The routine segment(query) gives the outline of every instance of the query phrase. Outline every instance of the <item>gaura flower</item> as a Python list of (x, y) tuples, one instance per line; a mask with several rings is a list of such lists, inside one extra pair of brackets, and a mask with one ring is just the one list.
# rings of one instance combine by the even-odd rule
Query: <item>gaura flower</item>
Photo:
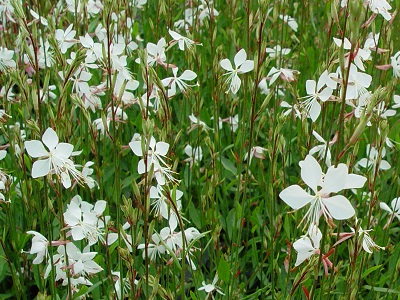
[(185, 70), (179, 77), (177, 76), (178, 68), (173, 68), (172, 71), (174, 76), (163, 79), (162, 78), (162, 83), (165, 87), (169, 87), (168, 91), (168, 97), (173, 97), (176, 93), (176, 86), (178, 86), (179, 90), (183, 93), (185, 93), (186, 89), (189, 87), (197, 86), (195, 85), (190, 85), (185, 82), (185, 81), (189, 81), (193, 80), (197, 77), (196, 73), (190, 70)]
[(369, 144), (368, 144), (366, 149), (367, 151), (366, 152), (368, 156), (368, 158), (362, 158), (358, 163), (361, 167), (369, 169), (370, 168), (372, 168), (373, 175), (375, 173), (376, 165), (380, 162), (379, 166), (379, 170), (387, 170), (391, 168), (391, 166), (387, 161), (382, 158), (386, 155), (386, 150), (387, 149), (383, 148), (380, 155), (381, 156), (379, 159), (379, 151), (374, 147)]
[(293, 243), (293, 247), (296, 251), (298, 253), (296, 261), (295, 266), (299, 266), (303, 262), (308, 259), (313, 255), (320, 253), (320, 242), (322, 238), (322, 234), (317, 226), (311, 226), (307, 236), (304, 236), (298, 240)]
[(392, 57), (391, 58), (391, 65), (393, 69), (393, 76), (396, 78), (400, 78), (400, 51), (399, 51)]
[(318, 101), (326, 102), (332, 95), (333, 91), (329, 86), (325, 87), (327, 84), (328, 80), (330, 80), (328, 72), (324, 71), (319, 78), (318, 83), (313, 80), (306, 80), (306, 90), (308, 95), (302, 98), (304, 99), (300, 105), (304, 108), (307, 113), (307, 115), (311, 118), (313, 122), (317, 119), (321, 111), (321, 106)]
[(321, 214), (323, 214), (326, 221), (330, 221), (331, 219), (342, 220), (350, 218), (355, 215), (355, 211), (349, 200), (344, 195), (337, 195), (331, 196), (332, 193), (337, 193), (344, 189), (359, 188), (363, 186), (366, 181), (365, 177), (354, 174), (348, 174), (348, 166), (342, 163), (336, 167), (332, 166), (328, 168), (326, 174), (323, 173), (319, 164), (315, 158), (308, 154), (305, 159), (299, 163), (301, 170), (301, 178), (309, 187), (312, 191), (311, 195), (298, 185), (293, 185), (288, 187), (281, 192), (279, 196), (283, 201), (294, 209), (297, 210), (310, 203), (310, 206), (302, 221), (306, 220), (306, 224), (317, 225)]
[(219, 279), (217, 275), (216, 275), (211, 284), (206, 284), (204, 280), (202, 283), (202, 285), (199, 289), (198, 287), (199, 292), (200, 290), (204, 290), (205, 292), (209, 294), (215, 291), (220, 294), (223, 295), (225, 295), (221, 290), (216, 284), (217, 284), (218, 280)]
[(66, 30), (65, 31), (61, 29), (57, 29), (55, 33), (55, 37), (58, 42), (59, 48), (61, 52), (61, 53), (65, 54), (68, 49), (74, 45), (77, 41), (75, 38), (76, 31), (72, 30), (73, 24), (70, 24)]
[[(29, 155), (33, 158), (42, 158), (33, 163), (31, 174), (34, 179), (48, 175), (55, 174), (60, 178), (62, 183), (65, 188), (71, 188), (71, 180), (70, 175), (80, 183), (84, 183), (90, 185), (95, 181), (89, 177), (85, 177), (81, 172), (77, 170), (75, 164), (69, 157), (80, 153), (78, 152), (73, 152), (73, 145), (68, 143), (59, 142), (59, 139), (56, 133), (52, 128), (48, 128), (42, 136), (42, 141), (35, 140), (25, 141), (25, 147)], [(49, 149), (45, 150), (44, 144)]]
[(388, 212), (390, 217), (388, 221), (384, 227), (384, 229), (389, 226), (392, 221), (396, 216), (399, 221), (400, 221), (400, 197), (396, 198), (394, 198), (391, 202), (391, 208), (385, 203), (384, 202), (380, 202), (380, 208)]
[(186, 37), (185, 37), (178, 33), (170, 29), (169, 28), (169, 33), (173, 39), (174, 40), (174, 44), (177, 43), (178, 43), (179, 49), (183, 51), (185, 50), (185, 45), (187, 49), (190, 50), (193, 48), (193, 45), (203, 45), (201, 44), (196, 42)]
[(47, 259), (48, 251), (47, 249), (50, 244), (50, 243), (43, 235), (38, 232), (34, 231), (28, 231), (27, 234), (31, 234), (35, 236), (32, 239), (32, 244), (31, 249), (29, 253), (32, 254), (37, 254), (36, 258), (33, 260), (33, 264), (40, 264), (46, 256)]
[(247, 60), (247, 55), (245, 50), (241, 49), (234, 57), (235, 68), (233, 68), (231, 63), (229, 59), (224, 59), (220, 61), (220, 66), (228, 72), (223, 75), (229, 75), (224, 84), (229, 84), (229, 88), (226, 92), (227, 94), (230, 90), (233, 94), (237, 93), (241, 85), (241, 81), (238, 75), (252, 71), (254, 68), (254, 60)]

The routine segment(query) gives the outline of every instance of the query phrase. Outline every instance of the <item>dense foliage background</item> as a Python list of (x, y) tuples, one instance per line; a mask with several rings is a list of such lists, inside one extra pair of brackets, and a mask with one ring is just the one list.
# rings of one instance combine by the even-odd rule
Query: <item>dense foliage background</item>
[[(399, 233), (400, 209), (399, 148), (400, 134), (397, 109), (400, 105), (400, 22), (397, 16), (400, 1), (288, 1), (248, 0), (244, 1), (98, 0), (36, 1), (0, 0), (0, 126), (1, 130), (0, 219), (0, 299), (7, 299), (292, 299), (394, 299), (398, 297), (400, 257)], [(326, 203), (333, 194), (341, 195), (340, 201)], [(303, 220), (309, 208), (322, 203), (316, 210)], [(303, 192), (311, 195), (305, 203)]]

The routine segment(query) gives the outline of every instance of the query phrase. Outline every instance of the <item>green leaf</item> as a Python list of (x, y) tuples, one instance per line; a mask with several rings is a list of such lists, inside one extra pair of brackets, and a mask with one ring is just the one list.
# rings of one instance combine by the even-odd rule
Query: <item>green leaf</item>
[(378, 292), (385, 293), (400, 294), (400, 291), (392, 289), (386, 288), (374, 287), (369, 285), (366, 285), (362, 287), (368, 290), (372, 290)]
[(189, 214), (190, 215), (190, 219), (196, 227), (197, 228), (202, 228), (202, 224), (200, 216), (198, 209), (196, 209), (193, 203), (194, 202), (190, 202), (188, 206)]
[(74, 298), (72, 299), (79, 299), (80, 296), (82, 296), (87, 293), (88, 289), (89, 288), (85, 285), (83, 285), (79, 291), (75, 294), (74, 293)]
[(224, 157), (221, 157), (221, 162), (224, 168), (229, 171), (234, 175), (237, 175), (237, 169), (231, 161)]
[(230, 267), (227, 261), (222, 257), (221, 256), (219, 261), (218, 268), (217, 274), (218, 272), (218, 277), (225, 282), (229, 282), (230, 272)]
[(370, 268), (363, 272), (362, 277), (364, 279), (369, 274), (378, 269), (382, 267), (382, 265), (377, 265), (379, 266), (375, 266)]

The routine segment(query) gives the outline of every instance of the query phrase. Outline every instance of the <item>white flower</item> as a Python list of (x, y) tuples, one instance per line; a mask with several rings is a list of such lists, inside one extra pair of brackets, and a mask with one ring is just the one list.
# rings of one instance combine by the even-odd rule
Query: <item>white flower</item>
[[(354, 53), (346, 53), (345, 55), (345, 59), (344, 63), (346, 67), (349, 63), (349, 59), (352, 59), (352, 61), (361, 71), (365, 71), (364, 64), (363, 66), (363, 61), (369, 60), (371, 56), (370, 54), (370, 50), (367, 48), (366, 50), (362, 48), (357, 48)], [(343, 43), (343, 49), (347, 50), (351, 50), (351, 42), (347, 39), (349, 38), (344, 38)], [(334, 38), (333, 39), (334, 41), (337, 46), (340, 47), (342, 46), (342, 39)], [(367, 40), (370, 44), (371, 42)]]
[(279, 17), (281, 19), (285, 22), (283, 23), (287, 23), (290, 28), (297, 33), (298, 25), (295, 19), (290, 16), (286, 15), (284, 15), (280, 14)]
[(72, 198), (70, 204), (67, 205), (67, 209), (64, 214), (64, 221), (71, 230), (70, 233), (74, 241), (78, 241), (85, 238), (89, 241), (89, 245), (95, 244), (104, 232), (104, 222), (100, 220), (100, 218), (104, 211), (106, 207), (106, 202), (103, 200), (98, 200), (94, 206), (82, 200), (80, 196), (76, 194), (76, 196)]
[(306, 219), (306, 224), (317, 225), (321, 212), (327, 221), (331, 219), (343, 220), (350, 218), (355, 215), (355, 210), (348, 199), (342, 195), (331, 196), (332, 193), (336, 193), (344, 189), (359, 188), (363, 186), (366, 181), (365, 177), (353, 174), (348, 174), (348, 166), (342, 163), (336, 167), (330, 166), (324, 175), (320, 166), (314, 157), (308, 154), (304, 161), (300, 162), (302, 180), (311, 188), (314, 194), (310, 194), (298, 185), (293, 185), (288, 187), (281, 192), (279, 196), (283, 201), (294, 209), (297, 210), (310, 203), (310, 207), (302, 220)]
[(316, 131), (312, 130), (314, 131), (312, 132), (314, 136), (318, 141), (322, 143), (322, 144), (316, 146), (311, 149), (310, 148), (309, 154), (312, 155), (316, 153), (320, 159), (324, 159), (325, 157), (325, 162), (328, 168), (329, 167), (331, 166), (331, 153), (329, 147), (331, 145), (335, 142), (334, 141), (327, 143)]
[(272, 68), (267, 75), (267, 79), (268, 77), (270, 81), (270, 86), (275, 82), (278, 77), (281, 77), (282, 80), (289, 82), (291, 82), (295, 80), (295, 74), (298, 74), (299, 72), (300, 71), (290, 69), (280, 68), (279, 70), (274, 67), (272, 67)]
[[(173, 190), (169, 191), (169, 196), (165, 193), (167, 193), (160, 184), (156, 187), (152, 186), (150, 189), (150, 199), (153, 199), (151, 205), (153, 206), (152, 210), (156, 216), (161, 216), (165, 219), (169, 221), (169, 225), (172, 231), (176, 229), (178, 224), (179, 216), (176, 214), (180, 212), (182, 206), (180, 198), (183, 196), (183, 192), (177, 189), (174, 194)], [(173, 206), (171, 202), (175, 203)]]
[[(48, 128), (42, 136), (42, 141), (35, 140), (27, 141), (24, 144), (29, 155), (34, 158), (42, 158), (42, 159), (35, 161), (32, 167), (32, 177), (35, 178), (42, 177), (51, 174), (55, 174), (59, 176), (64, 187), (67, 188), (71, 187), (71, 181), (70, 174), (80, 183), (90, 181), (90, 178), (84, 178), (83, 174), (77, 170), (73, 161), (68, 158), (73, 155), (73, 145), (66, 143), (60, 143), (57, 134), (52, 128)], [(49, 150), (45, 150), (44, 144)]]
[(234, 57), (235, 69), (233, 68), (231, 63), (229, 59), (224, 59), (220, 61), (220, 66), (228, 72), (223, 75), (229, 75), (224, 84), (229, 84), (229, 88), (226, 92), (228, 93), (230, 90), (233, 94), (237, 93), (241, 85), (241, 81), (238, 75), (252, 71), (254, 68), (254, 60), (247, 60), (247, 55), (245, 50), (241, 49)]
[[(166, 252), (166, 249), (164, 244), (160, 238), (160, 235), (156, 233), (152, 234), (152, 239), (153, 243), (149, 243), (147, 246), (148, 250), (148, 255), (150, 260), (153, 261), (155, 260), (157, 256), (159, 257)], [(139, 244), (137, 248), (140, 249), (144, 249), (146, 245), (144, 244)], [(143, 258), (145, 258), (146, 251), (143, 251)]]
[(110, 245), (117, 241), (119, 236), (121, 236), (123, 241), (125, 242), (127, 248), (130, 253), (132, 252), (132, 237), (131, 235), (124, 232), (130, 228), (130, 224), (127, 222), (122, 226), (122, 230), (119, 231), (119, 233), (111, 232), (108, 233), (107, 238), (107, 244)]
[(227, 118), (221, 119), (220, 117), (219, 122), (219, 129), (222, 129), (222, 125), (224, 121), (225, 122), (229, 124), (231, 126), (229, 126), (232, 131), (232, 132), (236, 132), (239, 126), (239, 117), (237, 113), (235, 116), (231, 116)]
[(184, 150), (185, 154), (190, 157), (184, 160), (185, 162), (189, 162), (191, 166), (197, 162), (200, 162), (202, 159), (202, 151), (201, 147), (197, 147), (193, 148), (191, 147), (193, 146), (187, 145)]
[(288, 48), (281, 48), (281, 46), (279, 45), (274, 46), (276, 47), (270, 48), (266, 47), (266, 52), (269, 56), (271, 58), (275, 58), (280, 56), (280, 55), (284, 56), (289, 54), (291, 50)]
[(42, 263), (42, 262), (45, 257), (47, 258), (48, 252), (47, 248), (50, 244), (48, 240), (41, 234), (39, 232), (33, 231), (28, 231), (27, 234), (31, 234), (35, 236), (32, 239), (32, 245), (29, 253), (32, 254), (37, 254), (36, 258), (33, 260), (33, 264), (38, 264)]
[(371, 11), (376, 14), (381, 14), (384, 18), (385, 20), (390, 21), (391, 19), (391, 13), (388, 11), (393, 8), (391, 6), (386, 0), (367, 0), (369, 1), (365, 1), (364, 4), (368, 4)]
[(177, 67), (172, 69), (173, 74), (174, 76), (173, 77), (169, 77), (162, 80), (162, 84), (166, 87), (170, 87), (171, 88), (167, 91), (168, 93), (168, 97), (173, 97), (176, 93), (176, 86), (179, 86), (178, 87), (182, 93), (185, 93), (187, 87), (192, 87), (197, 85), (189, 85), (184, 81), (189, 81), (193, 80), (197, 77), (196, 73), (190, 70), (186, 70), (178, 77), (177, 75), (178, 69)]
[[(249, 164), (251, 164), (252, 158), (255, 157), (261, 159), (265, 159), (265, 157), (264, 152), (268, 150), (267, 149), (259, 146), (255, 146), (251, 148), (250, 153)], [(245, 162), (247, 160), (249, 152), (248, 154), (248, 151), (245, 155), (244, 160)]]
[(213, 280), (211, 284), (206, 284), (205, 281), (202, 281), (202, 285), (199, 289), (198, 287), (199, 292), (200, 290), (204, 290), (205, 292), (209, 294), (215, 291), (220, 294), (223, 295), (225, 295), (221, 290), (216, 284), (217, 284), (218, 280), (219, 279), (217, 275), (216, 275)]
[(296, 251), (298, 253), (295, 265), (297, 267), (303, 262), (308, 259), (313, 255), (320, 253), (320, 242), (322, 238), (322, 234), (317, 226), (311, 226), (308, 232), (308, 235), (301, 238), (293, 243), (293, 247)]
[[(166, 42), (164, 38), (161, 38), (156, 45), (152, 43), (148, 43), (146, 47), (147, 53), (147, 65), (152, 66), (156, 63), (162, 65), (166, 65), (165, 63), (166, 59), (165, 50)], [(137, 59), (136, 62), (140, 63), (140, 59)]]
[[(156, 162), (160, 162), (164, 165), (167, 165), (164, 159), (169, 149), (169, 144), (161, 141), (157, 142), (154, 137), (151, 137), (148, 145), (148, 149), (143, 153), (142, 146), (142, 141), (130, 141), (129, 146), (135, 155), (142, 157), (147, 156), (147, 171), (149, 171), (151, 164)], [(146, 169), (144, 159), (141, 159), (138, 164), (138, 170), (139, 174), (144, 174)]]
[[(121, 278), (120, 272), (118, 271), (112, 271), (111, 274), (113, 275), (115, 283), (114, 286), (116, 294), (118, 299), (125, 299), (124, 296), (128, 294), (131, 289), (131, 286), (129, 282), (128, 278)], [(136, 284), (139, 282), (135, 279), (134, 282)], [(121, 285), (122, 287), (123, 289), (123, 291), (121, 291)], [(121, 284), (121, 280), (122, 281), (122, 285)]]
[(351, 64), (350, 67), (349, 73), (349, 77), (346, 94), (346, 100), (357, 99), (363, 94), (367, 92), (367, 87), (368, 89), (371, 84), (372, 80), (372, 76), (368, 74), (361, 72), (357, 71), (357, 67), (353, 64)]
[(55, 37), (58, 42), (59, 48), (61, 52), (61, 53), (65, 54), (68, 49), (73, 46), (76, 42), (75, 37), (76, 31), (72, 30), (73, 24), (70, 24), (66, 30), (65, 31), (61, 29), (57, 29), (55, 33)]
[(391, 202), (391, 208), (385, 203), (384, 202), (380, 202), (380, 208), (386, 211), (390, 214), (390, 222), (395, 216), (400, 222), (400, 197), (396, 198), (394, 198)]
[(400, 78), (400, 51), (398, 51), (395, 55), (391, 57), (391, 65), (393, 69), (393, 76), (397, 78)]
[(97, 263), (93, 260), (97, 253), (98, 252), (89, 252), (89, 246), (85, 247), (82, 252), (72, 243), (68, 243), (66, 246), (67, 250), (68, 262), (69, 260), (70, 264), (72, 259), (72, 272), (73, 276), (81, 276), (85, 277), (89, 275), (97, 273), (103, 270)]
[(15, 68), (16, 66), (16, 62), (12, 59), (14, 54), (14, 52), (13, 50), (9, 50), (6, 48), (0, 47), (0, 71), (3, 71), (8, 68)]
[[(187, 49), (190, 50), (194, 47), (192, 46), (198, 44), (192, 40), (186, 37), (185, 37), (178, 33), (170, 29), (169, 28), (169, 33), (172, 37), (175, 42), (178, 42), (179, 49), (183, 51), (185, 50), (185, 45)], [(200, 43), (199, 45), (201, 45)]]
[[(361, 167), (366, 168), (372, 168), (372, 170), (373, 174), (374, 174), (376, 167), (377, 162), (378, 164), (379, 157), (379, 153), (375, 147), (374, 147), (369, 144), (368, 144), (366, 148), (366, 152), (368, 156), (368, 158), (362, 158), (358, 163)], [(391, 168), (391, 166), (387, 161), (382, 159), (385, 155), (386, 154), (386, 150), (387, 149), (383, 148), (381, 153), (380, 158), (379, 170), (387, 170)]]
[(192, 124), (190, 129), (189, 132), (190, 132), (196, 128), (200, 128), (205, 131), (210, 130), (212, 130), (212, 128), (208, 127), (205, 122), (202, 121), (198, 118), (192, 114), (188, 116)]
[(369, 253), (373, 253), (373, 249), (377, 250), (381, 249), (384, 250), (385, 248), (378, 245), (373, 241), (369, 234), (369, 232), (373, 229), (368, 230), (364, 230), (360, 227), (358, 230), (359, 237), (362, 239), (362, 246), (365, 251)]
[(317, 83), (313, 80), (306, 80), (306, 89), (308, 96), (303, 97), (304, 101), (300, 104), (304, 108), (307, 113), (307, 115), (311, 118), (313, 122), (317, 119), (321, 111), (321, 106), (317, 100), (321, 100), (323, 103), (329, 99), (333, 92), (332, 88), (328, 86), (323, 89), (323, 88), (327, 83), (329, 77), (327, 71), (324, 71), (321, 75)]

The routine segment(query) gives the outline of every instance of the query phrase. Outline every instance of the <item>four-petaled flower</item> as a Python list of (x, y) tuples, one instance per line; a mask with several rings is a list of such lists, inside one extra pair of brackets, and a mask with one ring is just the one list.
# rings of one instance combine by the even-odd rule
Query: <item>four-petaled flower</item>
[(283, 201), (294, 209), (297, 210), (310, 203), (310, 207), (302, 220), (306, 219), (306, 224), (317, 225), (321, 214), (323, 214), (325, 218), (328, 222), (332, 219), (342, 220), (350, 218), (355, 215), (355, 210), (348, 199), (342, 195), (331, 196), (331, 193), (337, 193), (344, 189), (359, 188), (363, 186), (366, 181), (365, 177), (354, 174), (348, 174), (348, 166), (342, 163), (336, 167), (332, 166), (328, 168), (326, 174), (323, 173), (321, 167), (314, 157), (307, 155), (306, 159), (299, 163), (301, 170), (301, 178), (312, 190), (314, 194), (310, 194), (298, 185), (293, 185), (288, 187), (281, 192), (279, 196)]
[[(92, 185), (94, 181), (89, 177), (85, 177), (81, 172), (77, 170), (75, 164), (69, 157), (78, 153), (73, 153), (73, 145), (68, 143), (60, 143), (57, 134), (52, 128), (48, 128), (42, 136), (42, 141), (35, 140), (25, 141), (25, 147), (29, 155), (34, 158), (42, 158), (33, 163), (31, 174), (33, 178), (42, 177), (48, 175), (55, 174), (60, 178), (62, 183), (65, 188), (71, 188), (71, 180), (70, 175), (80, 183), (85, 183)], [(49, 149), (45, 150), (44, 144)]]
[(211, 284), (206, 284), (204, 280), (202, 283), (202, 285), (199, 289), (198, 287), (199, 292), (200, 290), (204, 290), (205, 292), (209, 294), (215, 291), (220, 294), (223, 295), (225, 295), (221, 290), (216, 284), (217, 284), (218, 280), (219, 279), (217, 275), (216, 275)]
[(241, 85), (241, 81), (238, 75), (252, 71), (254, 68), (254, 60), (247, 60), (247, 55), (245, 50), (241, 49), (234, 57), (235, 68), (233, 68), (231, 63), (229, 59), (224, 59), (220, 62), (220, 66), (228, 72), (223, 75), (229, 75), (224, 84), (229, 84), (229, 88), (226, 92), (228, 93), (230, 90), (233, 94), (237, 93)]

